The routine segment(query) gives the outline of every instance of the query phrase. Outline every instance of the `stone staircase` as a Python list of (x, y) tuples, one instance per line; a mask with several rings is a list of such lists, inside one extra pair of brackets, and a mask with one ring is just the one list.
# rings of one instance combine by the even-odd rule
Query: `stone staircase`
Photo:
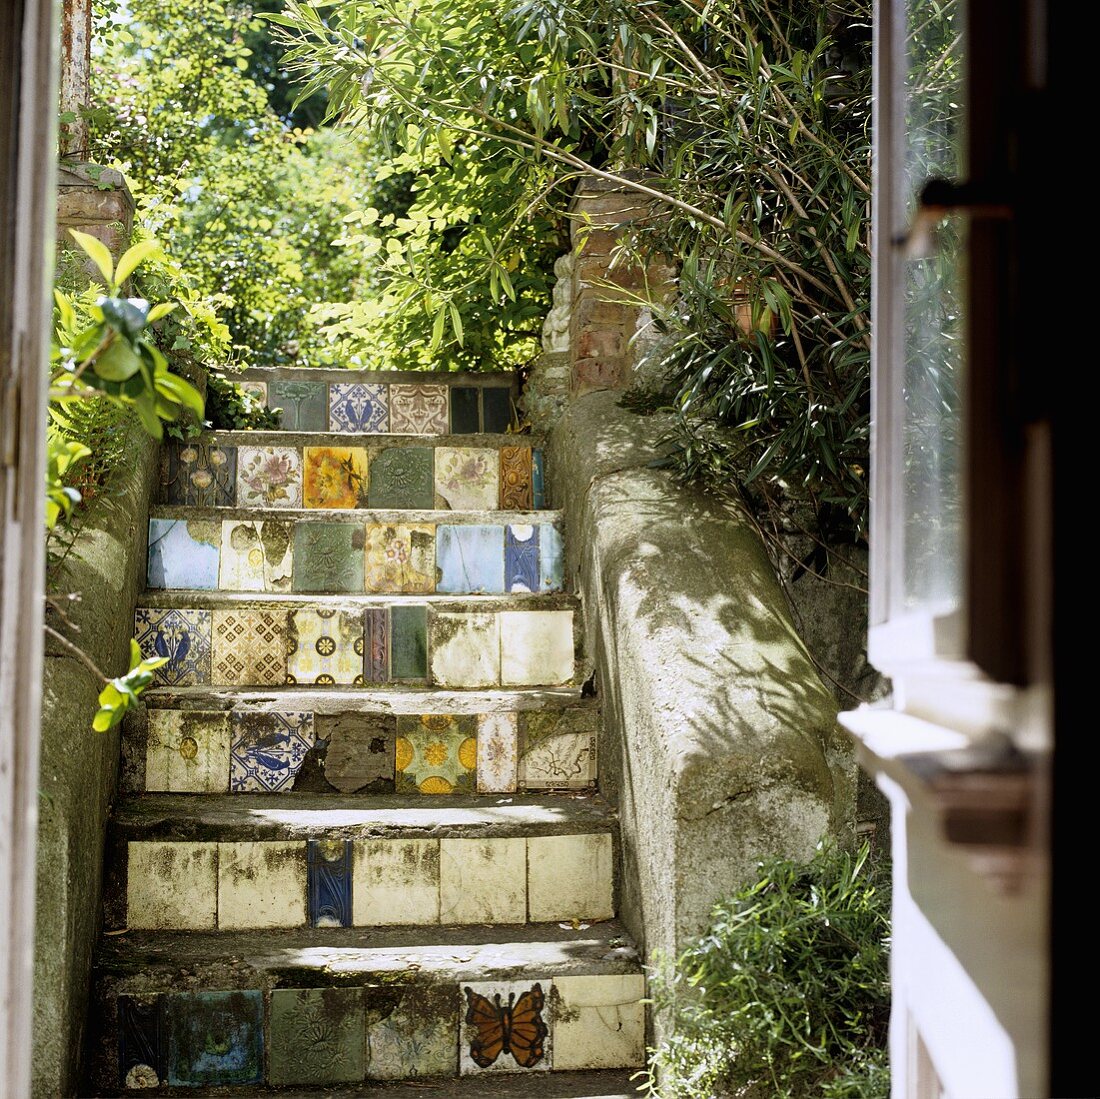
[(126, 724), (121, 787), (108, 838), (104, 934), (95, 965), (87, 1094), (359, 1094), (486, 1096), (624, 1096), (634, 1093), (645, 1046), (644, 978), (634, 946), (616, 919), (618, 840), (615, 812), (598, 794), (599, 706), (586, 690), (580, 615), (563, 577), (560, 515), (545, 508), (539, 440), (509, 433), (514, 396), (511, 376), (422, 376), (286, 370), (249, 372), (244, 380), (263, 400), (286, 410), (283, 432), (222, 433), (164, 447), (162, 493), (149, 525), (148, 589), (135, 616), (142, 651), (169, 657), (141, 719)]

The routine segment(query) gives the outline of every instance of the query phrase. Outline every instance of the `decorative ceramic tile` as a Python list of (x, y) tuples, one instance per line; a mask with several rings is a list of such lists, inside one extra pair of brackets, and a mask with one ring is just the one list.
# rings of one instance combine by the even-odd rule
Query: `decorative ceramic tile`
[(530, 447), (507, 446), (500, 449), (500, 508), (507, 510), (531, 510), (533, 505), (531, 477), (532, 467)]
[(172, 994), (165, 997), (168, 1037), (168, 1082), (170, 1086), (193, 1087), (256, 1084), (261, 1083), (263, 1070), (263, 993), (258, 990), (227, 991)]
[(260, 407), (268, 407), (268, 383), (264, 382), (243, 380), (238, 383), (241, 392), (247, 394), (255, 400)]
[(364, 528), (360, 523), (344, 522), (310, 522), (297, 522), (294, 529), (294, 566), (293, 589), (298, 592), (325, 593), (355, 593), (363, 591), (364, 577)]
[(352, 842), (348, 840), (325, 840), (311, 839), (307, 842), (309, 923), (314, 927), (350, 927), (352, 919)]
[(645, 980), (641, 974), (563, 975), (554, 979), (558, 1008), (553, 1028), (555, 1070), (590, 1070), (639, 1067), (645, 1064)]
[(236, 500), (237, 451), (235, 447), (214, 446), (196, 442), (169, 442), (166, 447), (162, 469), (164, 498), (167, 503), (174, 504), (210, 507), (221, 506), (233, 506)]
[(517, 787), (518, 749), (518, 729), (517, 714), (512, 711), (477, 715), (477, 789), (479, 793), (513, 793)]
[(474, 792), (478, 752), (476, 719), (471, 715), (456, 716), (432, 714), (428, 715), (399, 715), (395, 760), (397, 793), (445, 794)]
[(501, 683), (505, 685), (554, 685), (568, 682), (574, 673), (573, 611), (506, 611), (500, 613)]
[(354, 841), (353, 884), (353, 916), (355, 927), (438, 924), (440, 916), (440, 841), (435, 839), (370, 839)]
[(352, 711), (334, 715), (316, 714), (315, 719), (317, 740), (326, 740), (328, 745), (324, 762), (324, 777), (329, 785), (343, 793), (392, 793), (394, 789), (394, 762), (397, 718), (388, 714), (374, 714)]
[(500, 663), (500, 639), (497, 614), (488, 613), (435, 613), (431, 617), (429, 645), (432, 681), (438, 686), (457, 687), (484, 687), (499, 683)]
[(461, 983), (465, 1004), (460, 1043), (460, 1075), (474, 1075), (488, 1071), (497, 1072), (548, 1071), (552, 1066), (552, 1044), (550, 1030), (544, 1014), (554, 982), (548, 980), (539, 982), (521, 981)]
[(539, 524), (539, 590), (544, 592), (564, 590), (563, 544), (560, 530), (555, 523)]
[(537, 510), (546, 508), (544, 464), (544, 451), (540, 448), (534, 448), (532, 452), (532, 507)]
[(230, 788), (232, 792), (279, 792), (291, 789), (306, 757), (315, 744), (313, 717), (311, 712), (281, 712), (234, 710), (231, 715), (232, 741), (230, 767)]
[(155, 671), (155, 681), (158, 685), (177, 686), (208, 685), (211, 681), (211, 611), (201, 610), (158, 609), (138, 608), (135, 614), (135, 637), (145, 658), (167, 657), (169, 662)]
[(239, 507), (272, 508), (297, 508), (302, 506), (302, 468), (301, 455), (297, 449), (288, 447), (249, 447), (241, 446), (238, 453), (237, 486), (237, 501)]
[(435, 458), (435, 491), (438, 506), (456, 510), (496, 510), (499, 502), (499, 454), (495, 448), (466, 448), (438, 447)]
[(521, 786), (527, 790), (548, 789), (580, 789), (595, 785), (597, 778), (597, 737), (592, 729), (590, 716), (586, 710), (578, 708), (559, 711), (540, 712), (528, 711), (521, 715), (520, 760), (519, 778)]
[(389, 429), (389, 419), (386, 386), (361, 383), (332, 383), (329, 388), (329, 430), (333, 432), (352, 433), (386, 433)]
[(154, 929), (213, 930), (217, 920), (217, 843), (143, 842), (132, 841), (127, 844), (127, 926), (132, 929)]
[(505, 589), (505, 534), (503, 525), (451, 525), (439, 524), (436, 531), (436, 558), (438, 570), (437, 592), (445, 593), (502, 593)]
[(305, 843), (286, 841), (218, 843), (218, 929), (229, 930), (286, 927), (303, 927), (307, 922), (307, 868)]
[(362, 1081), (365, 1073), (365, 1016), (362, 989), (330, 987), (309, 989), (276, 989), (271, 992), (268, 1083), (276, 1086), (287, 1085), (318, 1086)]
[(364, 665), (364, 677), (366, 682), (380, 684), (389, 682), (390, 674), (390, 648), (389, 611), (384, 608), (372, 608), (364, 611), (364, 630), (366, 655)]
[(526, 840), (522, 838), (456, 838), (440, 840), (440, 921), (445, 924), (523, 924), (527, 918), (526, 877)]
[(371, 476), (368, 494), (369, 506), (373, 509), (400, 509), (431, 510), (434, 504), (433, 473), (434, 456), (431, 447), (387, 447), (372, 458), (370, 470)]
[(147, 582), (149, 588), (166, 589), (212, 590), (218, 588), (218, 567), (220, 535), (220, 523), (214, 521), (166, 519), (153, 518), (149, 522)]
[(540, 590), (540, 549), (539, 528), (531, 524), (522, 525), (514, 524), (507, 527), (505, 542), (505, 591), (510, 592), (534, 592)]
[(444, 435), (448, 433), (448, 386), (444, 384), (395, 385), (390, 385), (390, 431), (395, 434)]
[(232, 610), (213, 611), (212, 682), (216, 685), (272, 686), (285, 684), (287, 670), (286, 611)]
[(429, 593), (435, 590), (435, 554), (436, 534), (434, 524), (394, 525), (368, 524), (366, 528), (365, 575), (365, 587), (368, 592), (391, 593)]
[(218, 587), (224, 591), (286, 592), (290, 590), (292, 565), (291, 546), (293, 523), (271, 520), (258, 521), (226, 520), (222, 522), (221, 541), (221, 558)]
[(362, 685), (364, 661), (363, 617), (352, 612), (323, 608), (304, 608), (290, 613), (288, 624), (288, 683), (330, 685)]
[(502, 386), (487, 386), (482, 388), (482, 431), (486, 433), (506, 433), (512, 425), (513, 415), (511, 400), (511, 388)]
[(328, 427), (328, 386), (323, 382), (295, 380), (274, 380), (270, 383), (268, 407), (282, 409), (281, 428), (290, 431), (326, 431)]
[(309, 508), (355, 509), (367, 506), (368, 464), (366, 449), (362, 448), (328, 447), (305, 447), (303, 454), (303, 506)]
[(368, 1078), (397, 1080), (421, 1077), (452, 1077), (456, 1075), (459, 1016), (458, 987), (452, 984), (433, 983), (398, 986), (383, 990), (386, 1002), (372, 1010), (368, 1007), (367, 1038), (369, 1049)]
[(423, 680), (427, 678), (427, 608), (423, 606), (402, 606), (393, 606), (390, 611), (391, 629), (390, 637), (391, 647), (391, 680), (398, 681)]
[(452, 434), (477, 434), (480, 430), (480, 408), (479, 387), (452, 387), (450, 394), (450, 425)]
[(163, 1002), (160, 994), (150, 997), (117, 996), (117, 1018), (119, 1083), (127, 1089), (147, 1089), (161, 1086), (166, 1080), (167, 1042)]
[(145, 789), (150, 792), (199, 793), (221, 793), (226, 791), (228, 783), (230, 736), (228, 715), (223, 712), (211, 712), (184, 710), (150, 709), (147, 714)]
[(527, 843), (528, 905), (529, 919), (533, 922), (567, 921), (576, 918), (587, 920), (613, 919), (613, 845), (610, 833), (528, 837)]

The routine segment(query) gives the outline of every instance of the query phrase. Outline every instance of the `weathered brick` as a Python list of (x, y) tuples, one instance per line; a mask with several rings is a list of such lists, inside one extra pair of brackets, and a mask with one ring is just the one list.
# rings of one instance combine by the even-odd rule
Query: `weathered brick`
[(572, 392), (574, 396), (597, 390), (619, 388), (623, 387), (629, 375), (629, 366), (625, 359), (620, 357), (599, 359), (581, 359), (574, 364), (572, 382)]

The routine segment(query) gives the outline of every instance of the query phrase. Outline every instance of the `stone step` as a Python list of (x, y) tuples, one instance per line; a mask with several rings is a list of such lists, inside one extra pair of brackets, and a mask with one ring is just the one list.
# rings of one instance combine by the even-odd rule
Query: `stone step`
[(312, 928), (318, 945), (325, 943), (329, 928), (416, 925), (514, 924), (611, 919), (615, 913), (615, 815), (599, 797), (518, 796), (489, 803), (472, 797), (425, 804), (422, 798), (344, 798), (303, 794), (291, 804), (277, 795), (258, 795), (247, 800), (229, 795), (149, 795), (119, 801), (108, 827), (104, 914), (108, 929), (221, 931), (267, 928)]
[(126, 722), (122, 740), (122, 788), (129, 793), (277, 793), (292, 799), (303, 793), (456, 795), (592, 789), (597, 781), (599, 706), (574, 690), (511, 692), (396, 691), (351, 689), (305, 690), (283, 687), (265, 693), (195, 688), (156, 689), (145, 696), (147, 709)]
[[(417, 1094), (508, 1097), (507, 1073), (526, 1096), (617, 1096), (623, 1075), (610, 1087), (563, 1074), (642, 1066), (645, 1042), (644, 980), (633, 943), (616, 922), (588, 926), (527, 926), (502, 933), (500, 928), (435, 928), (431, 933), (399, 928), (377, 931), (333, 930), (323, 946), (307, 931), (132, 933), (102, 941), (93, 984), (90, 1091), (96, 1095), (132, 1094), (141, 1084), (199, 1088), (251, 1085), (256, 1095), (266, 1086), (334, 1088), (337, 1095), (369, 1094), (352, 1086), (363, 1081), (396, 1081), (373, 1094), (405, 1096), (398, 1080), (418, 1081)], [(495, 1020), (497, 994), (504, 1006), (525, 996), (525, 1020), (544, 1035), (542, 1056), (518, 1057), (509, 1048), (484, 1069), (471, 1057), (471, 1045)], [(481, 1027), (469, 1019), (471, 1002), (477, 1006)], [(560, 1089), (550, 1088), (550, 1077), (561, 1080)]]
[(147, 580), (150, 589), (270, 592), (357, 592), (403, 594), (462, 594), (561, 591), (564, 584), (560, 512), (445, 512), (265, 510), (157, 507), (149, 521)]
[(316, 686), (417, 683), (447, 688), (557, 686), (572, 683), (577, 675), (580, 618), (575, 597), (562, 594), (513, 594), (505, 596), (304, 595), (147, 591), (135, 616), (135, 637), (146, 656), (168, 656), (170, 661), (156, 672), (157, 685), (260, 687), (287, 685)]
[(515, 374), (375, 372), (334, 369), (255, 368), (234, 377), (269, 408), (282, 408), (282, 429), (300, 431), (358, 431), (418, 435), (475, 434), (487, 432), (507, 432), (517, 421), (515, 408), (518, 392)]
[(161, 502), (174, 505), (227, 507), (490, 511), (542, 510), (545, 506), (543, 453), (540, 441), (532, 436), (498, 435), (408, 437), (327, 433), (217, 432), (184, 442), (170, 441), (161, 449)]

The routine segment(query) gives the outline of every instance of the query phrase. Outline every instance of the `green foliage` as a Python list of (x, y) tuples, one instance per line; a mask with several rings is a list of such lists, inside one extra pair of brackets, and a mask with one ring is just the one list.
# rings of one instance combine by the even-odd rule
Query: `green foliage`
[(869, 858), (866, 847), (855, 856), (824, 843), (808, 865), (777, 859), (761, 864), (759, 881), (714, 906), (709, 927), (675, 962), (657, 969), (651, 982), (656, 1008), (670, 1025), (670, 1037), (652, 1054), (650, 1094), (660, 1099), (756, 1097), (774, 1099), (886, 1099), (889, 1093), (886, 1041), (890, 1006), (888, 960), (889, 910), (888, 873)]
[(210, 374), (207, 380), (206, 413), (206, 423), (212, 430), (260, 430), (277, 429), (280, 424), (280, 414), (277, 410), (269, 409), (251, 393), (243, 389), (241, 384), (216, 374)]
[(153, 683), (154, 671), (168, 662), (167, 656), (144, 660), (140, 648), (136, 640), (131, 640), (129, 670), (124, 676), (116, 677), (109, 681), (99, 695), (99, 709), (93, 721), (93, 730), (101, 732), (106, 731), (120, 723), (128, 709), (136, 704), (142, 692)]

